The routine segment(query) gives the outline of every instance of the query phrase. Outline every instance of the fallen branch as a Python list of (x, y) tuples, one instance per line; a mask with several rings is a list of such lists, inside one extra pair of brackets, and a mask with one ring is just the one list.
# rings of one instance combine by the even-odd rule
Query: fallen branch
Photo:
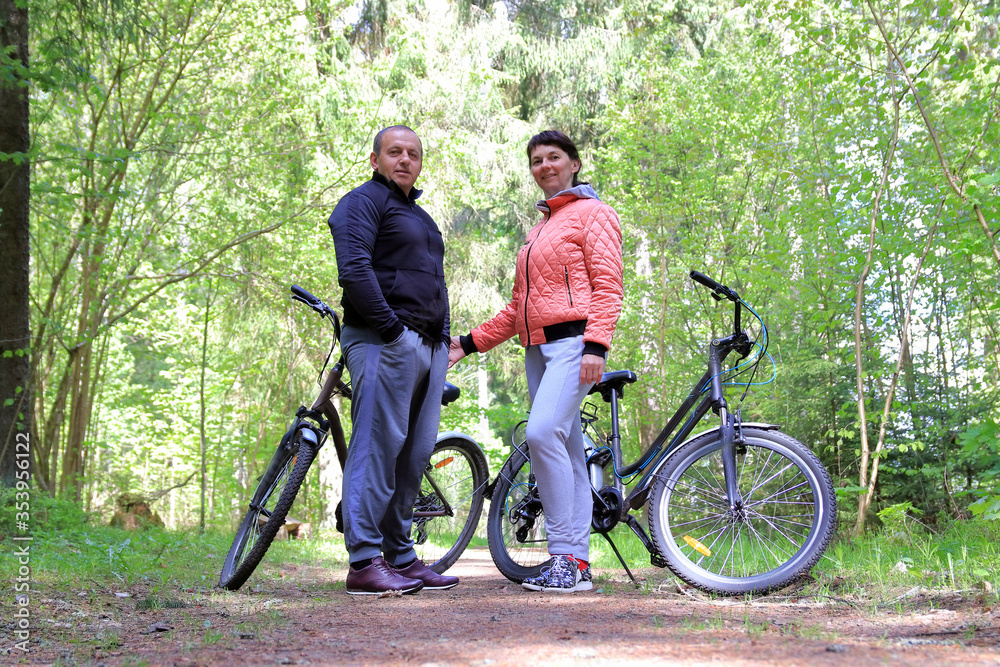
[(195, 472), (192, 472), (184, 481), (167, 488), (158, 491), (150, 495), (149, 502), (151, 504), (171, 491), (177, 488), (180, 488), (186, 485), (193, 479)]

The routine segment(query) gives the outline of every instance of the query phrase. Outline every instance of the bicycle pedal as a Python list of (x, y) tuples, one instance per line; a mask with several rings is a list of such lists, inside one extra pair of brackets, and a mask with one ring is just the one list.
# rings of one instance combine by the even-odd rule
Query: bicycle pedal
[(650, 555), (650, 561), (652, 565), (661, 568), (666, 568), (668, 565), (667, 561), (659, 553), (655, 553)]

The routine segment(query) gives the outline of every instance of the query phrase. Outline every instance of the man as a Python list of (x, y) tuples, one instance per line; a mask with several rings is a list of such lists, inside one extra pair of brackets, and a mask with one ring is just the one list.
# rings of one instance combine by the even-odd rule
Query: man
[(343, 494), (344, 536), (351, 564), (345, 588), (351, 595), (376, 595), (390, 590), (404, 593), (455, 587), (459, 579), (435, 573), (417, 558), (410, 535), (413, 507), (437, 435), (450, 338), (448, 297), (443, 272), (444, 241), (433, 219), (414, 202), (422, 192), (414, 187), (422, 166), (422, 144), (412, 128), (396, 124), (377, 133), (370, 158), (372, 178), (343, 197), (329, 218), (336, 252), (344, 320), (341, 343), (352, 385), (352, 431), (344, 473)]

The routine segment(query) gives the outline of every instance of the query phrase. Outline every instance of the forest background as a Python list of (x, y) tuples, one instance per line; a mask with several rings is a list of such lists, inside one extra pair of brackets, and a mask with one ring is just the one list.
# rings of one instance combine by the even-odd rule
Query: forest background
[[(174, 0), (165, 4), (132, 0), (3, 0), (4, 46), (16, 16), (31, 16), (23, 45), (3, 52), (4, 90), (28, 90), (30, 129), (23, 148), (0, 153), (5, 177), (30, 165), (29, 262), (10, 240), (14, 188), (0, 189), (4, 237), (0, 281), (12, 287), (22, 265), (31, 281), (22, 310), (30, 316), (30, 342), (2, 337), (2, 482), (15, 486), (15, 435), (29, 434), (34, 493), (67, 498), (106, 519), (120, 493), (162, 494), (157, 507), (169, 527), (233, 528), (253, 483), (298, 405), (310, 401), (331, 340), (328, 328), (287, 294), (293, 282), (337, 306), (340, 293), (327, 217), (339, 197), (368, 177), (371, 137), (382, 126), (403, 122), (418, 131), (425, 148), (421, 201), (445, 236), (453, 330), (464, 333), (507, 303), (516, 251), (538, 215), (524, 148), (531, 135), (551, 127), (567, 132), (583, 150), (583, 175), (622, 217), (626, 260), (626, 300), (608, 366), (640, 374), (626, 398), (626, 456), (634, 458), (689, 389), (708, 338), (726, 331), (728, 311), (690, 283), (693, 268), (737, 289), (768, 322), (776, 381), (755, 387), (742, 406), (744, 418), (777, 423), (817, 452), (837, 481), (842, 525), (860, 532), (886, 507), (902, 508), (929, 524), (1000, 518), (1000, 251), (998, 245), (999, 25), (995, 0), (918, 2), (627, 0), (478, 1), (474, 0)], [(464, 390), (460, 402), (443, 411), (442, 428), (467, 431), (485, 446), (495, 473), (527, 405), (520, 347), (514, 341), (457, 367), (448, 378)], [(304, 486), (295, 513), (325, 526), (341, 490), (332, 453), (326, 451)], [(4, 325), (16, 326), (17, 302), (5, 289)]]

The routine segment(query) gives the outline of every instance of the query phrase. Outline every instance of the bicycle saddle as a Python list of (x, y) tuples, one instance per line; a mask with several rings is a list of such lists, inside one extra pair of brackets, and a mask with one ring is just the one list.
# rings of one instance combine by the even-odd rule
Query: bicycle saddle
[(460, 388), (449, 382), (445, 382), (442, 398), (442, 405), (446, 405), (458, 399), (460, 395)]
[(601, 381), (592, 387), (588, 394), (600, 393), (606, 402), (610, 402), (610, 391), (616, 391), (621, 397), (624, 385), (633, 383), (637, 381), (637, 376), (632, 370), (621, 370), (603, 373)]

